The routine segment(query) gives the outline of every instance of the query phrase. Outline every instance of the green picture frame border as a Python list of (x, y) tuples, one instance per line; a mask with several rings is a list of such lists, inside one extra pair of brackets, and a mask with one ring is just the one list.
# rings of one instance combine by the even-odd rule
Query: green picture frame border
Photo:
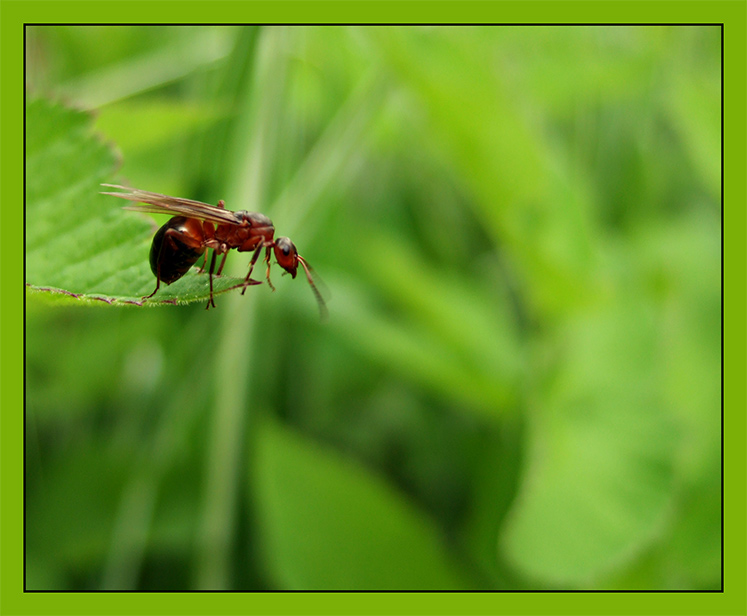
[[(747, 441), (747, 400), (745, 394), (747, 323), (747, 234), (746, 147), (747, 3), (743, 0), (675, 2), (495, 2), (491, 1), (395, 2), (319, 2), (315, 1), (241, 2), (181, 2), (176, 13), (176, 4), (168, 1), (65, 2), (4, 0), (0, 2), (0, 161), (2, 172), (0, 183), (0, 268), (0, 506), (0, 614), (384, 614), (388, 613), (427, 614), (747, 614), (747, 537), (746, 530)], [(345, 593), (137, 593), (23, 593), (23, 500), (24, 288), (22, 260), (18, 255), (23, 235), (23, 29), (25, 23), (171, 23), (178, 19), (179, 23), (355, 23), (698, 23), (723, 24), (724, 42), (724, 292), (724, 409), (724, 591), (715, 592)]]

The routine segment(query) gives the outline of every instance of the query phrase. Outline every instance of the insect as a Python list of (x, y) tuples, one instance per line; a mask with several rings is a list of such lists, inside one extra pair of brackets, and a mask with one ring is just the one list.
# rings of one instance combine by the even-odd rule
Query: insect
[[(270, 277), (270, 258), (273, 251), (279, 265), (295, 279), (299, 263), (303, 267), (308, 281), (317, 300), (322, 318), (326, 317), (326, 305), (312, 278), (310, 267), (287, 236), (274, 239), (274, 225), (266, 215), (254, 212), (226, 210), (223, 199), (215, 206), (201, 202), (117, 185), (102, 184), (107, 187), (121, 190), (126, 192), (107, 192), (101, 193), (144, 204), (140, 206), (125, 206), (124, 209), (142, 212), (176, 214), (156, 232), (151, 246), (149, 258), (151, 269), (157, 280), (155, 290), (143, 299), (153, 297), (159, 289), (161, 283), (170, 284), (181, 278), (204, 255), (201, 271), (205, 269), (208, 259), (208, 249), (213, 250), (209, 268), (210, 295), (206, 308), (215, 307), (213, 288), (213, 275), (221, 275), (228, 251), (235, 248), (239, 252), (253, 252), (248, 273), (244, 281), (243, 295), (248, 286), (262, 283), (250, 277), (261, 252), (265, 248), (266, 276), (269, 287), (274, 290)], [(217, 271), (215, 271), (216, 257), (219, 253), (223, 256)]]

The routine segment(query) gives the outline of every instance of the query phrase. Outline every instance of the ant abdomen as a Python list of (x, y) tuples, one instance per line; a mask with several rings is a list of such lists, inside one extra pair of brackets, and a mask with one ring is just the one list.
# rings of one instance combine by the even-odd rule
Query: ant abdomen
[(177, 216), (172, 218), (157, 231), (152, 242), (149, 258), (151, 270), (156, 277), (167, 284), (171, 284), (186, 274), (189, 270), (205, 252), (205, 247), (195, 241), (195, 236), (200, 237), (202, 233), (202, 224), (197, 220), (181, 216)]

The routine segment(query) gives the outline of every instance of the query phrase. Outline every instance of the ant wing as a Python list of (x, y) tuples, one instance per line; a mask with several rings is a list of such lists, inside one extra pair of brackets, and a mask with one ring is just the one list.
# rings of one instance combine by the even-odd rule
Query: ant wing
[(128, 192), (103, 192), (102, 194), (110, 195), (145, 204), (138, 206), (126, 206), (122, 209), (152, 213), (181, 214), (190, 218), (194, 218), (221, 224), (241, 224), (242, 220), (232, 211), (198, 201), (164, 195), (157, 193), (111, 184), (101, 184), (106, 187), (120, 189)]

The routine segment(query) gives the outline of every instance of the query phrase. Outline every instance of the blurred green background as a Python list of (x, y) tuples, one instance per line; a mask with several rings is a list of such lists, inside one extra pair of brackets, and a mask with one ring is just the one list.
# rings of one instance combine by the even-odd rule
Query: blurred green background
[[(122, 166), (108, 181), (269, 214), (279, 234), (290, 236), (321, 278), (331, 316), (321, 323), (307, 282), (274, 275), (275, 294), (264, 285), (216, 297), (217, 309), (206, 312), (203, 303), (150, 309), (49, 301), (43, 294), (28, 295), (26, 309), (26, 589), (716, 589), (721, 587), (721, 29), (715, 27), (34, 27), (26, 29), (27, 92), (95, 113), (90, 128), (118, 150)], [(232, 253), (226, 268), (243, 277), (249, 256)]]

